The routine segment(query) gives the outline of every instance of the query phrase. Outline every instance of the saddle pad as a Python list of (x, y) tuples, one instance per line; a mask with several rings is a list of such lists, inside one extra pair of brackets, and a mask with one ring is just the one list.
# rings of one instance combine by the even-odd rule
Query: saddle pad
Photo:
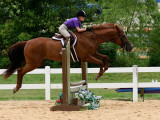
[(64, 42), (63, 38), (58, 38), (54, 36), (51, 38), (54, 40), (61, 41), (61, 43), (64, 47)]
[[(63, 38), (58, 38), (54, 36), (53, 35), (52, 39), (55, 40), (61, 41), (61, 42), (64, 47), (64, 42)], [(71, 44), (71, 48), (74, 47), (77, 42), (77, 36), (73, 33), (71, 34), (74, 34), (75, 38), (75, 39), (72, 45)]]

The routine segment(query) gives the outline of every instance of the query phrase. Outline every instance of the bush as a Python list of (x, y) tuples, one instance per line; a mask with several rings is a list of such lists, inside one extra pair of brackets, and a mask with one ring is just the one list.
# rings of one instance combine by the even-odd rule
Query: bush
[(52, 68), (62, 68), (62, 63), (60, 61), (46, 60), (45, 61), (43, 64), (44, 65), (40, 67), (44, 68), (46, 66), (50, 66)]
[(5, 69), (9, 66), (10, 62), (8, 58), (9, 57), (0, 57), (0, 69)]
[(151, 32), (149, 37), (150, 41), (150, 45), (148, 54), (150, 58), (149, 59), (149, 66), (160, 66), (160, 48), (159, 50), (160, 46), (160, 36), (159, 38), (160, 34), (160, 28), (156, 28), (155, 30)]
[(134, 54), (136, 53), (132, 52), (130, 53), (124, 52), (124, 53), (122, 52), (117, 55), (116, 60), (114, 66), (115, 67), (132, 67), (134, 65), (138, 65), (139, 63), (138, 56)]

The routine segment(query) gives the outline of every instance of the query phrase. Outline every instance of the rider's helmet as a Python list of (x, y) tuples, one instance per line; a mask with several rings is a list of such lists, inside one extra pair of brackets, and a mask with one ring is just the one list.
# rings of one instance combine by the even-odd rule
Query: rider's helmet
[(86, 13), (82, 10), (78, 12), (77, 13), (77, 17), (83, 16), (81, 17), (86, 17)]

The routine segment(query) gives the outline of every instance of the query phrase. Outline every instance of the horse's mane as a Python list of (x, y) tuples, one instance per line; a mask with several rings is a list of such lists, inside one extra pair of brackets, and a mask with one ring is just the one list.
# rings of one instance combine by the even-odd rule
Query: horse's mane
[(92, 27), (96, 30), (97, 29), (115, 29), (115, 25), (112, 23), (104, 23), (106, 24), (95, 25)]

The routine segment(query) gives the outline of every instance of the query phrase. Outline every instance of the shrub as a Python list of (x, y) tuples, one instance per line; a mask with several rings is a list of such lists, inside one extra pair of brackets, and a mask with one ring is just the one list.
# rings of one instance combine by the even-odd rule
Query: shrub
[(0, 69), (5, 69), (9, 66), (10, 62), (8, 58), (9, 57), (0, 57)]
[(160, 66), (160, 48), (159, 50), (160, 46), (160, 36), (159, 38), (160, 34), (160, 28), (157, 28), (153, 31), (152, 31), (149, 37), (150, 41), (149, 51), (148, 54), (150, 58), (149, 61), (149, 66)]

